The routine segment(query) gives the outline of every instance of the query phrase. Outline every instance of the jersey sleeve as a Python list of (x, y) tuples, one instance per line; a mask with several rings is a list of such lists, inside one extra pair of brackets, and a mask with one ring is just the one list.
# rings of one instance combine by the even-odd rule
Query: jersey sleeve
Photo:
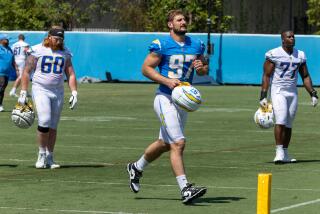
[(306, 63), (307, 59), (306, 55), (302, 50), (301, 53), (301, 62), (302, 64)]
[(159, 39), (157, 39), (153, 41), (152, 42), (148, 48), (150, 53), (153, 52), (161, 55), (162, 53), (161, 43)]
[(269, 50), (271, 51), (266, 52), (265, 57), (265, 59), (271, 61), (271, 62), (275, 62), (275, 55), (273, 50)]

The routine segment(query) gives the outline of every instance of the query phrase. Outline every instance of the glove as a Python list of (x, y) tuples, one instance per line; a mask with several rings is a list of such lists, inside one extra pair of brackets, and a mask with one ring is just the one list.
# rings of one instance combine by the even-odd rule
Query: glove
[(24, 105), (26, 104), (28, 100), (27, 97), (27, 91), (23, 90), (21, 90), (20, 93), (20, 95), (18, 99), (18, 103), (23, 106)]
[(262, 98), (264, 99), (260, 100), (260, 102), (259, 102), (261, 107), (263, 108), (267, 108), (268, 104), (268, 102), (266, 98)]
[(71, 109), (73, 110), (76, 106), (77, 102), (77, 91), (72, 91), (72, 94), (69, 100), (70, 108)]
[(318, 91), (314, 90), (310, 93), (311, 96), (311, 100), (312, 98), (311, 103), (314, 108), (318, 103), (318, 99), (317, 92)]
[(312, 97), (312, 102), (311, 103), (314, 108), (318, 103), (318, 98), (316, 97)]

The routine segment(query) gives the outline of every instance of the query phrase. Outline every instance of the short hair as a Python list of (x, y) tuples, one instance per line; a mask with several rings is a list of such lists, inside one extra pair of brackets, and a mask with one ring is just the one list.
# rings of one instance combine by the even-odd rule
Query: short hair
[(288, 32), (293, 32), (293, 30), (283, 30), (281, 33), (281, 39), (283, 39), (283, 35)]
[(25, 36), (23, 34), (19, 34), (18, 37), (19, 40), (23, 40), (24, 41), (25, 40)]
[(182, 15), (185, 16), (184, 12), (180, 9), (176, 9), (178, 10), (170, 10), (168, 13), (167, 18), (167, 22), (169, 22), (173, 21), (174, 17), (178, 15)]

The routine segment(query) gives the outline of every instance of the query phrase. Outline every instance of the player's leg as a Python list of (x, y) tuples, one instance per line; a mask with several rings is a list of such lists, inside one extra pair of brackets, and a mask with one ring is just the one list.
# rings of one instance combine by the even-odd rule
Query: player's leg
[(23, 60), (22, 62), (18, 62), (17, 65), (18, 69), (17, 72), (17, 77), (14, 83), (12, 88), (9, 93), (10, 96), (14, 97), (18, 97), (18, 95), (16, 93), (16, 89), (20, 86), (22, 74), (23, 70), (25, 66), (25, 62)]
[(187, 113), (174, 105), (171, 101), (171, 97), (167, 96), (159, 96), (163, 100), (160, 104), (160, 113), (162, 120), (161, 134), (164, 140), (170, 144), (170, 159), (173, 172), (176, 178), (181, 192), (183, 203), (188, 203), (192, 202), (196, 198), (200, 197), (206, 193), (206, 187), (197, 187), (190, 184), (188, 182), (185, 170), (183, 158), (183, 154), (186, 140), (184, 134), (184, 128), (186, 123), (187, 117)]
[(283, 163), (284, 156), (284, 152), (283, 148), (284, 142), (285, 124), (287, 123), (288, 111), (287, 99), (283, 93), (284, 92), (280, 93), (280, 89), (276, 88), (272, 88), (271, 93), (272, 100), (274, 113), (275, 117), (275, 124), (274, 133), (276, 145), (276, 154), (274, 160), (275, 163), (278, 164)]
[(163, 140), (159, 139), (153, 143), (148, 146), (144, 153), (140, 158), (140, 159), (133, 163), (129, 163), (127, 166), (127, 170), (129, 174), (129, 181), (130, 179), (129, 185), (131, 190), (135, 193), (137, 193), (140, 189), (140, 178), (142, 177), (142, 173), (144, 169), (148, 166), (148, 164), (160, 157), (162, 153), (169, 151), (170, 148), (168, 144), (164, 143)]
[(4, 93), (8, 83), (8, 77), (4, 76), (0, 76), (0, 112), (3, 112), (4, 111), (3, 104)]
[(60, 165), (55, 163), (53, 154), (57, 136), (57, 129), (61, 114), (63, 106), (63, 92), (62, 90), (55, 94), (55, 95), (52, 100), (51, 122), (50, 124), (49, 135), (49, 139), (46, 151), (47, 159), (47, 166), (52, 169), (56, 168), (60, 168)]
[(49, 140), (49, 127), (51, 119), (51, 104), (50, 95), (47, 91), (40, 89), (42, 88), (33, 87), (32, 90), (32, 96), (37, 110), (38, 120), (37, 138), (37, 142), (39, 147), (38, 157), (37, 161), (35, 165), (36, 168), (46, 168), (46, 148), (48, 144)]
[(297, 162), (297, 160), (293, 158), (290, 157), (288, 150), (289, 145), (291, 141), (292, 130), (292, 126), (297, 110), (298, 103), (298, 99), (297, 92), (292, 92), (288, 98), (288, 103), (289, 109), (288, 114), (288, 118), (284, 133), (284, 140), (283, 138), (284, 143), (283, 147), (284, 151), (284, 161), (287, 163), (293, 163)]

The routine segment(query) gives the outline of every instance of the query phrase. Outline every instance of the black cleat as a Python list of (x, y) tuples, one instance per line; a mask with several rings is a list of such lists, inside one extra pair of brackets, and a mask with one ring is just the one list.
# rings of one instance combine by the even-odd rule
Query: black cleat
[(207, 189), (206, 187), (196, 187), (191, 184), (188, 183), (182, 190), (181, 192), (182, 198), (182, 202), (185, 204), (191, 203), (193, 200), (202, 196), (206, 193)]
[(130, 188), (134, 193), (138, 193), (140, 188), (139, 180), (142, 176), (142, 172), (141, 172), (135, 167), (134, 163), (129, 163), (127, 166), (127, 171), (129, 175), (129, 184)]

